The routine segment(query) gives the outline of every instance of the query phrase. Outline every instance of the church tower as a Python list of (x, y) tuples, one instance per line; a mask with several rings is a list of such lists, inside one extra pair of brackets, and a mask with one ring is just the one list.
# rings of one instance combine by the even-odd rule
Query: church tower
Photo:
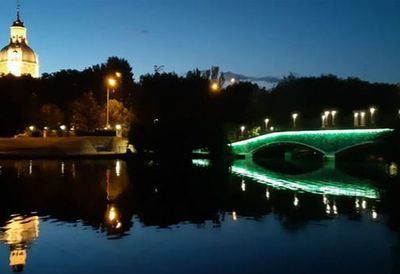
[(27, 30), (20, 16), (20, 6), (18, 2), (17, 9), (17, 18), (13, 23), (10, 29), (10, 39), (9, 44), (0, 51), (0, 75), (6, 75), (11, 74), (18, 77), (24, 75), (30, 75), (35, 78), (39, 78), (39, 62), (38, 57), (34, 51), (28, 46)]

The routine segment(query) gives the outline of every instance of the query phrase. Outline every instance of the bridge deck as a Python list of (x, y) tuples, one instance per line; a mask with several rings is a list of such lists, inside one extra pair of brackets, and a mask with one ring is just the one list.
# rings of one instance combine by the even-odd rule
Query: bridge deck
[(251, 154), (264, 147), (275, 144), (297, 144), (306, 146), (314, 149), (326, 155), (334, 155), (340, 151), (362, 144), (376, 142), (381, 137), (393, 132), (393, 129), (384, 128), (386, 129), (357, 129), (335, 130), (296, 131), (280, 132), (276, 132), (237, 142), (231, 144), (232, 150), (234, 154)]

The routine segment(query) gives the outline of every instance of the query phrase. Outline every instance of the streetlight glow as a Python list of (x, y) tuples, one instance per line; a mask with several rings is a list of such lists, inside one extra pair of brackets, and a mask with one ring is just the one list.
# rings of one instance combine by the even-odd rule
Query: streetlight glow
[(220, 88), (218, 83), (214, 82), (211, 86), (212, 91), (216, 92), (219, 91), (219, 87)]
[(376, 111), (376, 108), (374, 107), (370, 107), (369, 111), (370, 109), (371, 120), (371, 124), (373, 125), (375, 124), (374, 115)]
[(294, 113), (292, 114), (293, 122), (293, 127), (296, 128), (296, 121), (299, 115), (298, 113)]
[(270, 121), (267, 117), (264, 121), (265, 123), (266, 129), (268, 129), (268, 125)]
[(335, 110), (331, 111), (332, 121), (332, 126), (335, 126), (335, 119), (337, 112), (338, 111)]
[[(109, 100), (110, 102), (110, 89), (114, 90), (116, 87), (118, 83), (118, 81), (113, 77), (108, 77), (106, 81), (107, 87), (107, 100), (106, 119), (106, 125), (105, 129), (110, 129), (109, 117), (110, 111)], [(123, 75), (119, 72), (115, 72), (116, 77), (121, 78), (122, 76)]]
[(108, 77), (107, 83), (108, 81), (108, 86), (112, 88), (114, 88), (117, 84), (117, 82), (115, 78), (110, 77), (109, 79)]

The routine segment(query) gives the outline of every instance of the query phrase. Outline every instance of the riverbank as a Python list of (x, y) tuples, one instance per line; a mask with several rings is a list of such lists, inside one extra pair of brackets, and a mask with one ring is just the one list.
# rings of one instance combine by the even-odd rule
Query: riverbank
[(65, 157), (88, 158), (97, 158), (118, 157), (126, 154), (128, 146), (128, 141), (126, 138), (114, 137), (67, 137), (45, 138), (38, 138), (25, 137), (21, 138), (0, 138), (0, 158), (61, 158)]

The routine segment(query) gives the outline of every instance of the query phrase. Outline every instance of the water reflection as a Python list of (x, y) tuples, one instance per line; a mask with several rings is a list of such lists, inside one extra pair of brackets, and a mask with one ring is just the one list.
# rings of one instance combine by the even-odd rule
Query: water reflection
[[(231, 168), (187, 166), (183, 169), (160, 165), (155, 163), (150, 166), (139, 163), (128, 163), (118, 160), (96, 161), (69, 161), (0, 161), (1, 170), (0, 179), (0, 222), (2, 219), (1, 239), (10, 249), (10, 264), (15, 271), (21, 271), (27, 262), (28, 249), (39, 237), (39, 217), (42, 230), (39, 242), (46, 237), (42, 228), (55, 222), (66, 230), (71, 229), (71, 224), (99, 234), (101, 238), (115, 240), (127, 239), (131, 235), (142, 234), (147, 227), (164, 228), (176, 228), (190, 223), (200, 228), (221, 228), (241, 225), (251, 219), (255, 224), (265, 222), (265, 216), (273, 215), (284, 231), (290, 233), (298, 233), (317, 222), (346, 219), (380, 225), (385, 219), (384, 215), (394, 209), (388, 203), (387, 193), (395, 193), (394, 191), (382, 192), (374, 181), (359, 178), (334, 169), (324, 169), (303, 174), (294, 174), (290, 175), (271, 171), (252, 163), (237, 161)], [(399, 223), (396, 213), (391, 213), (389, 219), (392, 227)], [(195, 161), (196, 165), (206, 166), (205, 161)], [(394, 194), (391, 200), (398, 199)]]
[(28, 253), (28, 249), (33, 242), (39, 237), (39, 216), (14, 216), (8, 221), (5, 226), (1, 228), (0, 236), (0, 240), (9, 246), (10, 252), (9, 260), (9, 264), (13, 272), (22, 272), (27, 262)]

